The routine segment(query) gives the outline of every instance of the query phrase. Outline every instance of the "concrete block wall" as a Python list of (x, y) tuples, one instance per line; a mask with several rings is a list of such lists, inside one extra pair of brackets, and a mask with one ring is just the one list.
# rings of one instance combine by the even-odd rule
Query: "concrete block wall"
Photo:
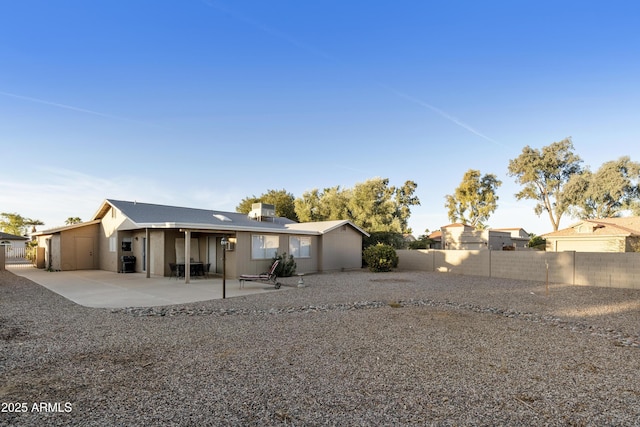
[(527, 276), (530, 280), (542, 281), (546, 279), (546, 266), (544, 257), (534, 255), (544, 255), (544, 253), (537, 254), (525, 252), (511, 251), (492, 251), (491, 277), (507, 278), (514, 279), (520, 279)]
[(434, 271), (434, 255), (436, 251), (432, 250), (421, 250), (398, 250), (399, 261), (398, 266), (399, 269), (416, 271)]
[(399, 269), (411, 270), (447, 272), (457, 274), (525, 280), (546, 281), (548, 267), (549, 282), (593, 286), (607, 286), (625, 288), (640, 289), (640, 253), (609, 253), (567, 252), (462, 250), (421, 250), (417, 251), (399, 250)]
[(576, 284), (609, 287), (640, 289), (640, 253), (576, 253)]
[(437, 271), (466, 275), (489, 276), (491, 262), (490, 261), (491, 251), (483, 250), (438, 250), (434, 255), (434, 269)]

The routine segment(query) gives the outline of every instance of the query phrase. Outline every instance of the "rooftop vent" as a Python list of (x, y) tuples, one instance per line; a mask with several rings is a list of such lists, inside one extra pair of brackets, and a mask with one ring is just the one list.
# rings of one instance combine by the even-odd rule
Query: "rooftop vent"
[(275, 205), (268, 204), (262, 203), (252, 203), (252, 210), (248, 213), (249, 218), (255, 219), (261, 221), (271, 218), (275, 218)]

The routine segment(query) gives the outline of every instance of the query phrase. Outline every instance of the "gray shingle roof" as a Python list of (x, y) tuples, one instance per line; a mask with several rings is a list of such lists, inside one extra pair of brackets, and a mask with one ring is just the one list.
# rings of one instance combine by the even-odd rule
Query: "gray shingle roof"
[(0, 239), (5, 240), (29, 240), (27, 237), (10, 234), (8, 233), (0, 232)]
[(153, 225), (160, 226), (171, 224), (178, 224), (196, 226), (204, 228), (245, 229), (259, 229), (286, 230), (286, 225), (296, 223), (290, 219), (278, 217), (263, 221), (259, 221), (249, 218), (247, 214), (214, 210), (180, 207), (109, 199), (105, 201), (119, 210), (132, 221), (139, 225), (149, 226)]

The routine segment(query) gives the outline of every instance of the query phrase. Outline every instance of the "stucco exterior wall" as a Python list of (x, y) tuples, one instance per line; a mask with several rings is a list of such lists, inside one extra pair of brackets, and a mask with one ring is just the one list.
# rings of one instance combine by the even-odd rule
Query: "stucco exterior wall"
[[(228, 272), (233, 271), (234, 277), (243, 274), (259, 274), (268, 270), (272, 263), (271, 259), (252, 259), (251, 248), (251, 236), (260, 234), (269, 235), (278, 235), (273, 233), (239, 232), (236, 235), (237, 241), (234, 259), (234, 264), (231, 268), (227, 263)], [(278, 255), (288, 250), (288, 241), (287, 236), (280, 236), (279, 240)]]
[(547, 239), (547, 251), (561, 252), (562, 251), (595, 252), (625, 252), (626, 248), (625, 237), (605, 236), (583, 236), (574, 238), (558, 239), (551, 238)]
[[(82, 269), (95, 269), (99, 267), (99, 228), (98, 223), (86, 226), (63, 231), (59, 233), (60, 239), (59, 247), (60, 253), (60, 270), (64, 271)], [(86, 242), (90, 245), (85, 246)]]
[(51, 234), (37, 236), (38, 246), (44, 249), (44, 268), (50, 268), (53, 270), (59, 270), (70, 271), (80, 269), (95, 269), (99, 268), (100, 259), (99, 228), (99, 224), (90, 224), (85, 226), (62, 231)]
[(119, 233), (116, 229), (126, 221), (126, 218), (118, 209), (110, 208), (101, 220), (99, 227), (99, 236), (98, 240), (99, 254), (99, 268), (103, 270), (117, 272), (120, 270), (120, 257), (123, 255), (121, 247), (122, 239), (125, 235), (130, 237), (130, 233)]
[(320, 257), (319, 271), (325, 272), (351, 270), (362, 268), (362, 234), (356, 230), (349, 226), (345, 225), (322, 235), (321, 250)]
[(449, 273), (545, 282), (547, 278), (547, 267), (548, 265), (549, 282), (579, 285), (614, 287), (640, 289), (640, 253), (599, 253), (577, 252), (503, 251), (463, 251), (423, 250), (417, 251), (399, 250), (399, 269), (412, 270), (448, 272)]
[(445, 249), (452, 250), (485, 250), (487, 249), (498, 250), (505, 246), (509, 246), (514, 244), (511, 233), (505, 231), (489, 230), (477, 230), (467, 226), (459, 226), (455, 227), (445, 227), (441, 228), (442, 238), (445, 245)]

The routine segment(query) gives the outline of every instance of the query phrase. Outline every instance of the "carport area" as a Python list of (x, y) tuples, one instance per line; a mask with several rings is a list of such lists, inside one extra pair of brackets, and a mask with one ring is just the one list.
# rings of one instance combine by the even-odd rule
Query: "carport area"
[[(166, 277), (156, 277), (146, 278), (146, 273), (117, 273), (100, 270), (85, 270), (52, 272), (25, 265), (6, 265), (7, 269), (16, 275), (24, 277), (82, 306), (100, 308), (147, 307), (191, 303), (223, 298), (223, 282), (221, 277), (197, 279), (193, 279), (187, 285), (182, 280)], [(278, 290), (268, 284), (248, 281), (241, 290), (239, 281), (226, 279), (226, 298), (271, 292), (283, 292), (290, 288), (285, 286)]]

